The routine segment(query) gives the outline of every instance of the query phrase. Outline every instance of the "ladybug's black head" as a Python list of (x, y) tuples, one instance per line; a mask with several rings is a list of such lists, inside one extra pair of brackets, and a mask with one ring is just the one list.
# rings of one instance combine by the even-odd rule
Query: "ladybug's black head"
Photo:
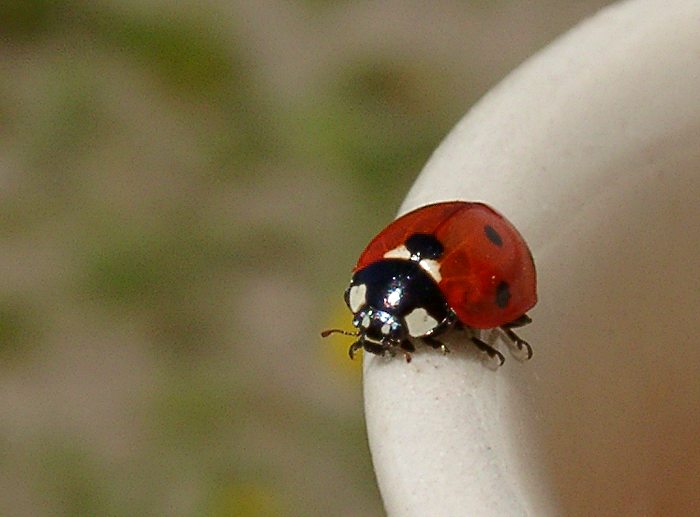
[(451, 314), (450, 310), (436, 282), (417, 260), (410, 260), (389, 258), (378, 261), (355, 273), (345, 295), (345, 301), (354, 315), (353, 324), (357, 329), (358, 340), (351, 348), (351, 355), (354, 350), (361, 348), (377, 354), (392, 353), (399, 347), (408, 350), (414, 349), (409, 339), (429, 336), (445, 328)]

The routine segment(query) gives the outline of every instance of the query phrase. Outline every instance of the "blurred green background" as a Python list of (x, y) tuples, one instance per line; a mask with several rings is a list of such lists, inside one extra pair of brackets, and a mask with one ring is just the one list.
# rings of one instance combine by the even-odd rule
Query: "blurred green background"
[(608, 2), (536, 0), (402, 2), (394, 1), (135, 1), (0, 0), (0, 515), (141, 516), (373, 516), (383, 514), (364, 433), (359, 366), (346, 358), (348, 340), (338, 336), (322, 342), (317, 331), (328, 326), (350, 326), (342, 296), (350, 269), (367, 240), (391, 218), (429, 154), (470, 105), (516, 65), (555, 36)]

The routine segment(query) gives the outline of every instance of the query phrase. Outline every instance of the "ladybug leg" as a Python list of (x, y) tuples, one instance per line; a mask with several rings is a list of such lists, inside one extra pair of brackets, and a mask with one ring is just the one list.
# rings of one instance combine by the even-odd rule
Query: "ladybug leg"
[(524, 326), (532, 322), (531, 318), (525, 314), (513, 321), (501, 326), (501, 328), (515, 346), (521, 351), (525, 350), (527, 355), (526, 360), (532, 359), (533, 351), (529, 343), (518, 336), (512, 329)]
[(380, 344), (373, 343), (368, 341), (364, 341), (363, 346), (365, 350), (376, 355), (384, 356), (388, 349)]
[(529, 324), (533, 321), (527, 314), (523, 314), (523, 315), (512, 321), (502, 326), (506, 328), (518, 328)]
[(530, 344), (526, 341), (519, 337), (512, 329), (507, 326), (500, 327), (512, 342), (517, 347), (519, 351), (525, 350), (527, 355), (526, 360), (532, 359), (533, 354), (533, 350)]
[(498, 358), (499, 362), (498, 366), (504, 365), (505, 359), (502, 353), (497, 350), (493, 347), (482, 340), (476, 337), (472, 337), (471, 340), (479, 349), (487, 354), (491, 359)]
[(415, 352), (415, 347), (411, 341), (407, 339), (401, 340), (400, 347), (403, 353), (407, 363), (411, 363), (412, 357), (411, 352)]
[(348, 350), (348, 354), (352, 361), (353, 360), (354, 360), (355, 353), (359, 350), (363, 348), (363, 343), (360, 339), (351, 345)]
[(462, 329), (463, 325), (459, 321), (456, 314), (451, 310), (447, 317), (439, 323), (436, 327), (432, 329), (426, 337), (434, 336), (446, 333), (448, 331), (451, 329)]
[(432, 337), (428, 336), (424, 336), (420, 339), (426, 344), (436, 349), (440, 349), (444, 356), (445, 355), (450, 352), (449, 348), (442, 342)]
[[(374, 343), (367, 341), (358, 341), (351, 346), (349, 352), (350, 357), (354, 359), (354, 353), (361, 348), (363, 348), (367, 351), (376, 355), (383, 356), (388, 352), (393, 358), (396, 354), (396, 347), (391, 345)], [(402, 348), (401, 350), (406, 358), (406, 362), (411, 362), (412, 357), (410, 353)]]
[(529, 343), (518, 336), (512, 329), (524, 326), (532, 322), (532, 320), (526, 313), (519, 317), (519, 318), (500, 327), (503, 332), (504, 332), (519, 351), (525, 350), (527, 355), (526, 360), (532, 359), (533, 354), (533, 349)]

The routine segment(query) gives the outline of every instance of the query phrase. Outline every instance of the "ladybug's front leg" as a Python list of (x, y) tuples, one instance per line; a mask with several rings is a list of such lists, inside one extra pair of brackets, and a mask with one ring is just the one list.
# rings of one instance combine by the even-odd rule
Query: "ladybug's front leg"
[[(366, 340), (357, 342), (351, 346), (351, 351), (354, 351), (360, 348), (364, 348), (368, 352), (372, 353), (376, 355), (383, 356), (388, 352), (393, 357), (396, 353), (396, 345), (374, 343)], [(410, 353), (404, 348), (402, 343), (402, 350), (407, 362), (410, 362), (412, 358)], [(358, 347), (354, 346), (360, 343)], [(351, 357), (354, 357), (351, 352)]]
[(348, 354), (352, 361), (353, 360), (354, 360), (355, 353), (359, 350), (363, 348), (364, 344), (362, 340), (357, 340), (359, 341), (356, 341), (350, 346), (348, 350)]
[(367, 341), (362, 341), (362, 345), (366, 351), (372, 353), (376, 355), (382, 356), (387, 352), (387, 348), (379, 344)]

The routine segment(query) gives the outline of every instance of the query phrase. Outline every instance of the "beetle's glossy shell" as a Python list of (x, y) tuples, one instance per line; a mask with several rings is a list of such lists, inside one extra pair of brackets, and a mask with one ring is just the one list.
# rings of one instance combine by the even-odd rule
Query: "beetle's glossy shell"
[(395, 220), (376, 236), (361, 254), (354, 271), (359, 270), (385, 257), (387, 253), (403, 245), (409, 236), (418, 233), (431, 234), (444, 246), (444, 253), (439, 259), (439, 288), (462, 323), (471, 327), (480, 329), (500, 326), (515, 320), (535, 305), (537, 301), (536, 286), (536, 272), (533, 259), (526, 242), (512, 224), (500, 214), (485, 204), (476, 202), (453, 201), (429, 205), (415, 210)]

